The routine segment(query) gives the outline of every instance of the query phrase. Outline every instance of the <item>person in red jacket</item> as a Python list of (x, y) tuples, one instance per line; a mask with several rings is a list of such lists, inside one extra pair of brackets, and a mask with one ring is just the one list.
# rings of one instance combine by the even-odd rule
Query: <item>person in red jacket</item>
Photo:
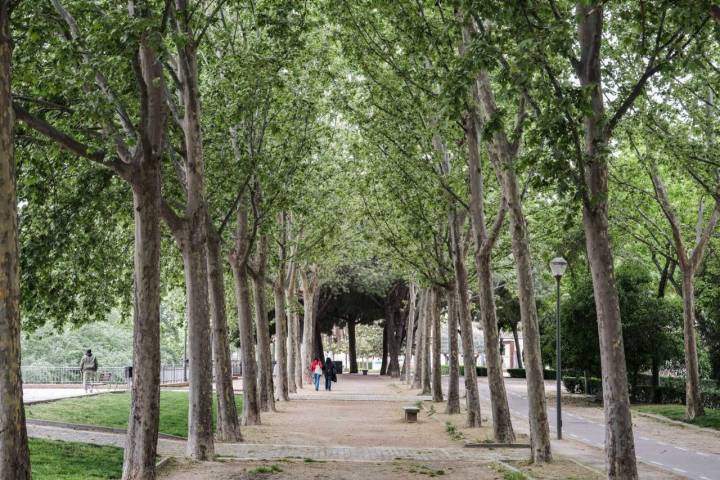
[(315, 358), (311, 363), (309, 369), (311, 376), (312, 376), (316, 391), (320, 390), (319, 389), (320, 381), (323, 371), (323, 362), (319, 358)]

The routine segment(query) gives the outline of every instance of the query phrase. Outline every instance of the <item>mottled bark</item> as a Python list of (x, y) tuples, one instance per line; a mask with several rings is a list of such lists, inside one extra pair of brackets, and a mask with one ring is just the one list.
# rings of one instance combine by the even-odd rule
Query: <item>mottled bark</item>
[(302, 369), (300, 359), (299, 319), (296, 311), (295, 284), (295, 271), (292, 267), (289, 277), (288, 283), (285, 290), (286, 306), (287, 304), (288, 336), (287, 344), (288, 352), (287, 356), (288, 374), (288, 389), (290, 393), (296, 393), (297, 388), (302, 388)]
[(431, 319), (432, 339), (432, 393), (434, 402), (443, 402), (443, 398), (441, 377), (442, 373), (441, 364), (441, 331), (438, 293), (437, 288), (432, 288), (431, 293), (429, 311), (429, 318)]
[(428, 395), (432, 393), (431, 374), (432, 367), (431, 350), (431, 346), (432, 316), (431, 312), (432, 304), (432, 294), (431, 289), (427, 288), (425, 294), (423, 326), (423, 351), (422, 355), (423, 357), (421, 381), (422, 383), (422, 395)]
[[(512, 249), (518, 284), (518, 294), (524, 339), (525, 366), (528, 389), (529, 417), (532, 459), (536, 463), (552, 461), (549, 427), (547, 415), (538, 321), (533, 280), (528, 229), (522, 206), (522, 199), (514, 164), (517, 154), (517, 147), (510, 144), (503, 129), (494, 130), (491, 140), (488, 144), (488, 153), (497, 175), (501, 180), (503, 193), (510, 212), (510, 232)], [(475, 97), (480, 107), (481, 117), (484, 123), (492, 122), (498, 112), (488, 73), (484, 70), (478, 75), (474, 91)]]
[(247, 264), (249, 253), (247, 201), (242, 199), (237, 212), (237, 223), (234, 248), (230, 254), (230, 261), (233, 273), (237, 310), (242, 369), (243, 389), (243, 404), (242, 421), (243, 425), (255, 425), (261, 423), (257, 377), (257, 366), (255, 356), (255, 346), (250, 305), (250, 294)]
[[(503, 202), (490, 232), (486, 227), (484, 185), (480, 156), (477, 127), (474, 112), (470, 112), (465, 118), (465, 131), (468, 148), (470, 191), (471, 189), (470, 212), (475, 250), (475, 262), (478, 279), (479, 307), (484, 340), (489, 389), (490, 390), (494, 437), (497, 442), (512, 443), (515, 439), (504, 381), (500, 349), (491, 264), (491, 253), (504, 221), (507, 203)], [(519, 357), (519, 344), (516, 339), (517, 352)]]
[(14, 117), (11, 92), (11, 66), (13, 46), (10, 27), (10, 0), (1, 0), (0, 5), (0, 281), (0, 291), (2, 295), (0, 302), (0, 384), (0, 480), (30, 480), (31, 472), (26, 427), (21, 374), (20, 313), (20, 281), (14, 143)]
[(348, 333), (349, 355), (349, 373), (358, 373), (357, 357), (356, 340), (356, 324), (355, 319), (351, 318), (347, 320)]
[(304, 313), (303, 324), (303, 335), (301, 348), (302, 370), (304, 372), (307, 383), (311, 382), (311, 373), (309, 369), (314, 351), (316, 320), (316, 315), (318, 308), (320, 290), (319, 285), (319, 275), (317, 270), (317, 266), (313, 266), (307, 271), (301, 271), (301, 280), (303, 292)]
[(415, 327), (416, 325), (415, 320), (417, 312), (417, 286), (412, 282), (409, 287), (409, 299), (408, 322), (407, 341), (405, 353), (404, 367), (405, 371), (405, 382), (411, 385), (413, 376), (413, 363), (414, 341), (415, 341), (414, 334)]
[[(284, 289), (281, 281), (276, 280), (273, 284), (273, 293), (275, 309), (276, 340), (275, 343), (275, 356), (277, 364), (277, 384), (274, 386), (278, 393), (278, 397), (280, 401), (289, 401), (288, 373), (287, 366), (287, 321)], [(282, 279), (285, 273), (282, 269), (278, 274), (278, 279)]]
[(164, 133), (165, 113), (162, 80), (162, 66), (150, 44), (149, 33), (145, 33), (140, 49), (140, 79), (144, 85), (142, 124), (145, 130), (142, 140), (142, 157), (134, 166), (131, 184), (135, 216), (134, 288), (135, 292), (133, 323), (133, 378), (130, 411), (125, 446), (122, 479), (127, 480), (155, 479), (155, 468), (159, 422), (160, 340), (160, 204), (161, 200), (160, 177), (160, 166)]
[(423, 359), (424, 348), (423, 344), (424, 340), (424, 323), (426, 294), (424, 289), (420, 289), (418, 293), (418, 302), (417, 326), (415, 335), (416, 341), (415, 354), (416, 358), (415, 363), (415, 369), (412, 376), (412, 380), (411, 389), (418, 389), (422, 388), (422, 374), (424, 357)]
[(457, 297), (454, 285), (453, 288), (445, 291), (448, 308), (448, 315), (449, 373), (446, 414), (461, 414), (459, 388), (459, 356), (458, 333), (457, 302)]
[[(706, 246), (720, 219), (720, 202), (716, 200), (714, 208), (707, 225), (703, 226), (704, 218), (704, 210), (702, 201), (698, 210), (698, 218), (696, 232), (695, 248), (688, 252), (681, 230), (681, 225), (656, 166), (651, 165), (651, 176), (657, 199), (670, 226), (675, 250), (678, 260), (678, 265), (682, 275), (683, 325), (686, 372), (686, 400), (687, 416), (691, 419), (705, 414), (701, 392), (695, 323), (695, 307), (694, 288), (695, 274), (704, 260)], [(667, 275), (664, 274), (660, 292), (664, 292)], [(715, 188), (720, 191), (720, 184)]]
[(268, 248), (267, 236), (262, 235), (259, 240), (255, 257), (252, 280), (256, 327), (259, 376), (259, 399), (261, 411), (274, 411), (275, 407), (273, 387), (272, 366), (269, 326), (266, 303), (266, 276)]
[(208, 225), (208, 243), (207, 254), (210, 312), (212, 331), (212, 339), (215, 381), (217, 400), (217, 440), (227, 442), (237, 442), (242, 440), (240, 425), (234, 396), (231, 359), (228, 337), (227, 317), (225, 296), (224, 273), (221, 252), (220, 239), (213, 227)]
[(603, 6), (599, 1), (588, 2), (578, 2), (576, 6), (576, 16), (578, 23), (578, 38), (581, 56), (577, 70), (581, 85), (590, 96), (590, 108), (584, 119), (584, 177), (583, 222), (588, 260), (592, 276), (598, 324), (603, 388), (603, 400), (606, 429), (605, 447), (607, 474), (609, 479), (633, 480), (638, 478), (627, 379), (627, 374), (618, 295), (614, 273), (614, 261), (611, 248), (608, 224), (608, 184), (609, 168), (607, 154), (607, 135), (602, 84), (600, 50), (603, 32)]

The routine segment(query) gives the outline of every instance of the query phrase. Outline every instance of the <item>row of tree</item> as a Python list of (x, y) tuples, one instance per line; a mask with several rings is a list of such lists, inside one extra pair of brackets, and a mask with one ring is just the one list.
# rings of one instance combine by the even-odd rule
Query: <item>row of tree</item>
[[(102, 318), (117, 304), (132, 305), (134, 381), (122, 478), (154, 478), (159, 413), (160, 303), (166, 289), (184, 285), (189, 338), (191, 395), (187, 454), (201, 460), (215, 455), (211, 416), (213, 367), (218, 397), (218, 440), (240, 440), (240, 424), (259, 424), (262, 411), (274, 409), (275, 388), (282, 401), (303, 384), (303, 371), (320, 347), (322, 282), (353, 260), (389, 265), (396, 280), (370, 294), (381, 292), (389, 375), (401, 375), (401, 345), (420, 368), (405, 367), (405, 376), (440, 400), (439, 311), (445, 304), (450, 332), (461, 332), (468, 427), (481, 425), (472, 331), (473, 304), (484, 333), (495, 437), (505, 443), (514, 438), (500, 358), (496, 288), (498, 277), (517, 294), (527, 376), (532, 460), (539, 463), (552, 460), (544, 387), (538, 300), (544, 295), (540, 261), (560, 252), (572, 261), (583, 256), (592, 280), (605, 410), (608, 477), (637, 479), (620, 300), (614, 272), (615, 254), (634, 251), (657, 262), (659, 274), (683, 300), (688, 416), (702, 415), (693, 288), (720, 217), (717, 168), (713, 150), (716, 124), (714, 87), (720, 77), (712, 45), (717, 41), (716, 8), (710, 1), (552, 1), (540, 3), (460, 0), (448, 2), (316, 1), (132, 0), (122, 5), (112, 1), (54, 0), (44, 3), (0, 0), (0, 145), (2, 162), (0, 196), (3, 310), (0, 319), (0, 362), (8, 366), (0, 375), (0, 478), (30, 478), (20, 379), (20, 292), (25, 325), (76, 323)], [(242, 415), (234, 410), (227, 326), (236, 321), (242, 356), (244, 396)], [(448, 411), (459, 412), (459, 348), (452, 334)], [(272, 380), (270, 329), (276, 335), (277, 385)]]

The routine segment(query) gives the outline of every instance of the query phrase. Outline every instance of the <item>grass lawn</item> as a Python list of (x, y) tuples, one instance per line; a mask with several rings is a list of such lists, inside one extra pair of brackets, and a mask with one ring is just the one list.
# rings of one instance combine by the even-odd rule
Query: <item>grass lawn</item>
[[(26, 418), (31, 419), (40, 419), (119, 428), (126, 428), (129, 416), (130, 400), (130, 392), (111, 393), (93, 396), (64, 399), (48, 403), (26, 406)], [(160, 421), (159, 432), (183, 437), (187, 437), (188, 405), (188, 396), (187, 392), (162, 391), (160, 395)], [(239, 414), (242, 408), (242, 398), (239, 394), (235, 396)], [(216, 402), (213, 398), (213, 427), (215, 422), (216, 412)]]
[(675, 420), (680, 421), (701, 427), (710, 428), (720, 430), (720, 409), (705, 408), (706, 415), (690, 420), (686, 419), (686, 408), (684, 405), (668, 404), (663, 404), (661, 405), (643, 405), (634, 407), (641, 412), (650, 413), (663, 416)]
[(33, 480), (93, 480), (120, 479), (122, 471), (123, 450), (115, 447), (106, 447), (77, 443), (36, 439), (29, 439)]

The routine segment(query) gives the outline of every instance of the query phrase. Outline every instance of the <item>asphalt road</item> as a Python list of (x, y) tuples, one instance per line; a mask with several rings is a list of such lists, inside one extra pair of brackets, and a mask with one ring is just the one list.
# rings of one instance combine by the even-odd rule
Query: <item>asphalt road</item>
[[(720, 480), (720, 455), (706, 451), (688, 449), (681, 444), (674, 443), (672, 438), (651, 438), (643, 432), (642, 428), (634, 427), (636, 455), (639, 461), (656, 466), (674, 474), (697, 480)], [(604, 448), (605, 432), (604, 425), (568, 412), (563, 412), (563, 438), (568, 437), (580, 442), (602, 449)], [(523, 382), (505, 382), (508, 393), (508, 400), (512, 414), (517, 417), (527, 419), (528, 411), (527, 391)], [(556, 412), (554, 406), (548, 405), (548, 415), (552, 433), (556, 430)], [(486, 382), (479, 382), (481, 397), (489, 402), (489, 390)], [(718, 443), (714, 445), (716, 452), (720, 439), (716, 439)], [(546, 388), (554, 388), (554, 382), (552, 387), (546, 384)]]

